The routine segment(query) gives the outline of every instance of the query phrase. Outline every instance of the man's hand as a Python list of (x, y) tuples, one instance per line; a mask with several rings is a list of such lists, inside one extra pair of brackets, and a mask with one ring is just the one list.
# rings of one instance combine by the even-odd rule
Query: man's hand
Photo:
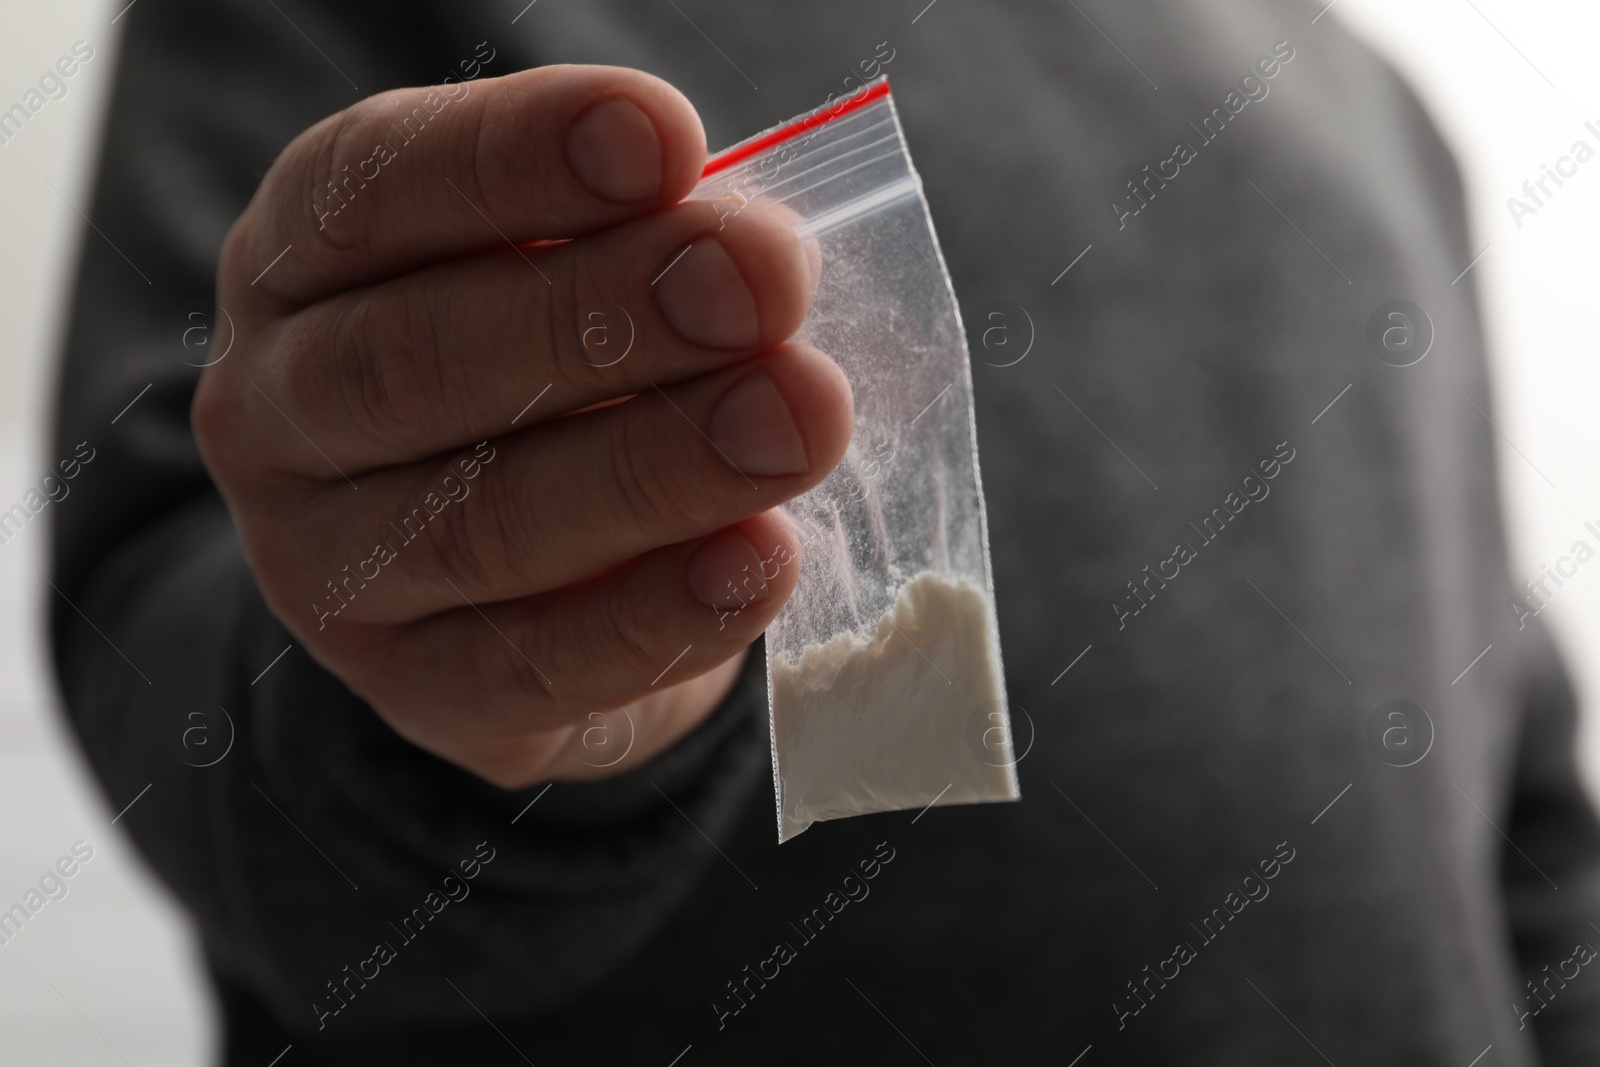
[(792, 212), (753, 206), (735, 214), (682, 198), (696, 184), (705, 159), (704, 131), (687, 99), (658, 78), (618, 68), (555, 66), (457, 87), (447, 105), (439, 87), (382, 93), (316, 125), (283, 151), (226, 239), (217, 294), (238, 330), (232, 355), (204, 371), (191, 414), (204, 459), (228, 504), (267, 603), (307, 649), (410, 741), (505, 788), (618, 773), (654, 756), (700, 723), (728, 692), (745, 652), (793, 590), (800, 550), (790, 526), (771, 508), (819, 483), (845, 452), (853, 420), (849, 384), (829, 358), (786, 340), (803, 319), (821, 265), (815, 245), (795, 238)]

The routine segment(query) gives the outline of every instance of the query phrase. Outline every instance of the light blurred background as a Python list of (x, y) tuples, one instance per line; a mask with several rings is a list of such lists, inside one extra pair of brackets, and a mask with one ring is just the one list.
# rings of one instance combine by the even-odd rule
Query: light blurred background
[[(1600, 518), (1600, 365), (1595, 332), (1600, 274), (1600, 159), (1581, 168), (1538, 213), (1515, 226), (1505, 203), (1580, 138), (1600, 144), (1583, 123), (1600, 124), (1600, 67), (1592, 58), (1600, 32), (1600, 5), (1566, 0), (1337, 0), (1325, 13), (1317, 0), (1281, 31), (1301, 48), (1336, 20), (1358, 31), (1411, 80), (1455, 149), (1465, 175), (1476, 251), (1488, 249), (1458, 284), (1477, 286), (1486, 308), (1498, 397), (1491, 415), (1503, 438), (1500, 462), (1516, 579), (1535, 578)], [(72, 881), (69, 896), (46, 907), (0, 953), (0, 1064), (54, 1067), (199, 1065), (209, 1062), (214, 1034), (211, 1009), (183, 919), (114, 826), (57, 720), (43, 645), (45, 527), (32, 523), (0, 551), (0, 907), (14, 903), (75, 840), (89, 841), (95, 856)], [(55, 461), (44, 448), (64, 288), (84, 223), (73, 205), (84, 207), (116, 44), (116, 18), (127, 0), (0, 0), (0, 99), (10, 104), (77, 40), (89, 40), (97, 54), (71, 81), (67, 97), (49, 103), (0, 154), (0, 329), (10, 344), (0, 370), (0, 507), (20, 498)], [(1568, 578), (1548, 609), (1586, 704), (1581, 758), (1593, 792), (1600, 796), (1600, 733), (1592, 710), (1600, 690), (1600, 564)], [(1109, 6), (1108, 0), (1083, 0), (1092, 10)]]

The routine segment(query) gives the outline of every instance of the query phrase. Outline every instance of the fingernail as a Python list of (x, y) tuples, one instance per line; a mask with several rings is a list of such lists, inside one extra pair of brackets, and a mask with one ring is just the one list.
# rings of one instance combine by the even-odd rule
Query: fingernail
[(688, 578), (692, 593), (700, 602), (719, 609), (735, 609), (767, 599), (769, 595), (768, 583), (761, 575), (761, 558), (752, 545), (735, 530), (725, 530), (711, 538), (692, 557), (688, 566)]
[(572, 124), (565, 139), (565, 149), (571, 169), (587, 188), (602, 198), (621, 203), (631, 203), (653, 198), (659, 191), (662, 178), (661, 144), (651, 121), (640, 108), (624, 98), (609, 98), (587, 108)]
[(668, 260), (655, 284), (657, 301), (664, 316), (677, 333), (690, 343), (717, 348), (746, 348), (755, 345), (759, 337), (756, 302), (740, 270), (717, 239), (709, 236), (694, 241), (686, 251), (674, 249), (675, 260)]
[(709, 435), (718, 448), (741, 473), (758, 476), (801, 475), (809, 470), (809, 463), (802, 437), (783, 397), (768, 375), (758, 371), (749, 375), (730, 389), (717, 404), (710, 419)]

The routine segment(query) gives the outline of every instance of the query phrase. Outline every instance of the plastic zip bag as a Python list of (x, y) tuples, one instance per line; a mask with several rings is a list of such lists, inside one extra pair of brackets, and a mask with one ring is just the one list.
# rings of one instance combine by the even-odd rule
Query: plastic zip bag
[(824, 263), (813, 304), (796, 338), (832, 356), (853, 388), (856, 420), (847, 456), (822, 484), (781, 508), (802, 539), (803, 553), (796, 590), (767, 631), (769, 709), (779, 841), (788, 840), (818, 821), (874, 812), (1019, 798), (995, 613), (972, 405), (970, 365), (955, 297), (885, 78), (713, 157), (691, 197), (718, 200), (729, 214), (755, 199), (785, 204), (805, 219), (796, 232), (817, 237)]

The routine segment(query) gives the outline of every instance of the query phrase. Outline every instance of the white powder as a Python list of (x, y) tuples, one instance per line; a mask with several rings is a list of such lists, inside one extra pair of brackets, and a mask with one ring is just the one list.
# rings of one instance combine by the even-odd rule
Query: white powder
[(780, 842), (803, 832), (813, 822), (872, 812), (923, 808), (938, 798), (939, 805), (1019, 799), (992, 611), (987, 595), (974, 585), (924, 572), (905, 585), (892, 608), (870, 632), (844, 633), (772, 663), (774, 745), (777, 768)]

